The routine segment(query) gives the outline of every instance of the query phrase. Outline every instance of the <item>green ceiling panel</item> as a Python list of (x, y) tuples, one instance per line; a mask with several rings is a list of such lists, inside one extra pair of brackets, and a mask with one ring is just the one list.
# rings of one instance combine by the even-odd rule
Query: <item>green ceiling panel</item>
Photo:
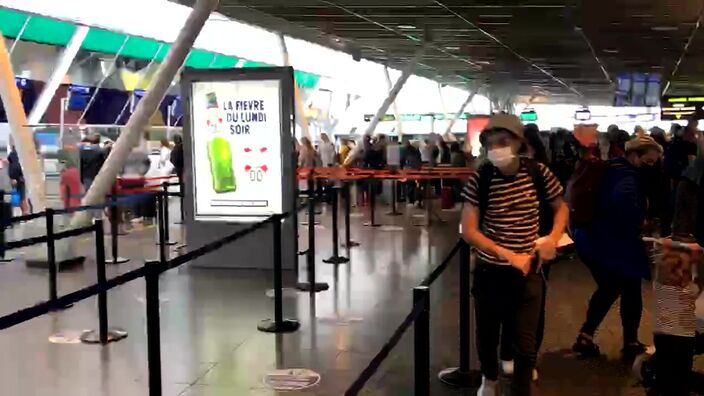
[[(38, 16), (32, 16), (20, 39), (55, 45), (66, 45), (74, 33), (76, 28), (73, 24)], [(2, 8), (0, 11), (0, 29), (5, 36), (13, 38), (18, 35), (28, 15), (26, 14)]]
[[(70, 40), (76, 29), (74, 24), (38, 16), (32, 16), (20, 39), (55, 45), (65, 46)], [(127, 57), (149, 60), (156, 54), (156, 61), (160, 62), (164, 60), (171, 46), (170, 44), (162, 44), (155, 40), (138, 37), (129, 37), (120, 55)], [(124, 42), (126, 35), (97, 28), (90, 28), (89, 32), (82, 45), (83, 49), (91, 51), (112, 54), (116, 54)], [(194, 68), (205, 69), (209, 68), (218, 69), (235, 67), (240, 58), (223, 55), (193, 48), (186, 61), (186, 66)], [(28, 14), (0, 7), (0, 30), (7, 37), (13, 38), (17, 36), (22, 28)], [(294, 74), (297, 84), (303, 88), (315, 88), (321, 76), (297, 70)], [(268, 63), (246, 60), (243, 67), (270, 67)]]

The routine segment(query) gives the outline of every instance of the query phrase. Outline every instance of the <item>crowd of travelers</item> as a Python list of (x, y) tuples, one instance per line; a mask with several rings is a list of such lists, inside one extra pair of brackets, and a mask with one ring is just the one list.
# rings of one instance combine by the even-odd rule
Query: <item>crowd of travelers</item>
[[(704, 140), (694, 120), (684, 127), (675, 124), (669, 133), (657, 128), (646, 131), (638, 126), (632, 135), (613, 125), (604, 133), (598, 133), (595, 126), (578, 126), (573, 133), (563, 130), (547, 135), (532, 125), (524, 126), (515, 115), (496, 114), (481, 134), (482, 154), (462, 192), (465, 203), (462, 216), (462, 234), (473, 247), (474, 275), (473, 289), (477, 331), (477, 346), (483, 380), (478, 396), (498, 396), (499, 373), (510, 376), (512, 395), (535, 395), (536, 362), (544, 331), (546, 287), (550, 267), (565, 232), (571, 236), (578, 257), (591, 273), (597, 287), (589, 301), (586, 317), (571, 350), (581, 358), (594, 358), (601, 355), (593, 336), (619, 296), (624, 362), (635, 363), (644, 382), (654, 395), (690, 395), (693, 355), (699, 350), (695, 302), (699, 294), (697, 268), (702, 264), (701, 253), (704, 234), (704, 210), (699, 210), (704, 191)], [(646, 346), (637, 338), (643, 310), (642, 282), (652, 280), (654, 300), (654, 348)], [(655, 237), (664, 247), (658, 253), (644, 242), (643, 236)]]

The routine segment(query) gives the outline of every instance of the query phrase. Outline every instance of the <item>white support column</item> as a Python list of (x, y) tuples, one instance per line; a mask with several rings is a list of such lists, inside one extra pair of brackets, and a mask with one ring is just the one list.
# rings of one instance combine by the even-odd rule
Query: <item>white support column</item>
[[(100, 203), (109, 192), (119, 172), (123, 168), (132, 149), (139, 143), (142, 133), (149, 123), (149, 119), (155, 112), (170, 86), (177, 72), (181, 67), (190, 51), (194, 42), (211, 13), (217, 6), (219, 0), (197, 0), (192, 10), (165, 59), (160, 65), (144, 96), (140, 101), (114, 145), (109, 155), (82, 201), (82, 205), (91, 205)], [(92, 216), (88, 211), (76, 213), (70, 225), (77, 227), (89, 222)]]
[(395, 100), (400, 91), (414, 71), (418, 61), (420, 60), (425, 50), (425, 45), (422, 45), (417, 51), (415, 55), (404, 69), (401, 75), (389, 92), (388, 96), (383, 102), (368, 126), (365, 132), (365, 135), (373, 134), (380, 120), (386, 113), (391, 105)]
[(43, 211), (46, 207), (46, 199), (45, 188), (41, 164), (31, 129), (27, 127), (27, 120), (19, 91), (17, 87), (9, 53), (5, 44), (5, 37), (0, 32), (0, 95), (7, 117), (11, 135), (22, 168), (28, 195), (35, 211)]
[(457, 120), (463, 113), (467, 105), (471, 102), (477, 91), (475, 90), (469, 93), (467, 99), (463, 103), (460, 108), (458, 112), (449, 120), (447, 126), (444, 136), (447, 140), (456, 141), (455, 135), (451, 133), (452, 128)]
[[(447, 108), (444, 100), (444, 96), (442, 90), (443, 85), (441, 83), (437, 83), (438, 94), (442, 113), (446, 125), (450, 122), (450, 118), (448, 116)], [(443, 134), (443, 139), (447, 140), (444, 135)]]
[(21, 39), (21, 38), (25, 31), (32, 17), (32, 15), (27, 15), (27, 16), (20, 29), (18, 33), (14, 39), (9, 51), (10, 57), (12, 54), (17, 44)]
[[(294, 83), (295, 118), (301, 127), (303, 137), (305, 137), (312, 141), (312, 137), (310, 133), (308, 120), (305, 114), (304, 102), (299, 88), (297, 83)], [(283, 59), (283, 66), (291, 66), (290, 61), (289, 54), (285, 40), (284, 34), (279, 34), (280, 45)]]
[[(402, 121), (399, 113), (397, 104), (395, 99), (392, 104), (394, 115), (396, 119), (397, 125), (397, 129), (399, 140), (401, 139), (403, 134)], [(384, 66), (384, 72), (387, 84), (387, 87), (390, 93), (392, 88), (392, 84), (389, 72), (387, 66)]]
[(58, 88), (66, 75), (82, 44), (89, 31), (89, 27), (80, 25), (76, 29), (71, 39), (65, 48), (49, 79), (43, 89), (32, 110), (29, 115), (28, 120), (29, 125), (39, 124)]

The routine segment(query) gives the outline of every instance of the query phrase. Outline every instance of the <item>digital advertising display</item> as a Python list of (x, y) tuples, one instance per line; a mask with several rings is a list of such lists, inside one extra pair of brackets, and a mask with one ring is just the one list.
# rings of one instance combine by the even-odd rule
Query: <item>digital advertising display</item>
[(237, 80), (233, 81), (193, 81), (191, 88), (191, 110), (192, 171), (194, 187), (194, 220), (199, 221), (213, 221), (254, 222), (275, 214), (283, 214), (282, 159), (281, 80)]

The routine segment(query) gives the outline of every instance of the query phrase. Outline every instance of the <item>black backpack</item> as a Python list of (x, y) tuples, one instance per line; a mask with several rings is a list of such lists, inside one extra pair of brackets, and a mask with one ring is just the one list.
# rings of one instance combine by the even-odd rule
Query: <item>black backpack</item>
[[(527, 171), (532, 180), (537, 192), (537, 196), (539, 203), (539, 236), (543, 236), (548, 235), (552, 231), (554, 216), (551, 204), (547, 199), (547, 187), (541, 174), (538, 162), (532, 159), (524, 158), (520, 160), (526, 165)], [(489, 196), (492, 179), (497, 169), (492, 163), (486, 163), (478, 169), (479, 178), (478, 183), (478, 189), (479, 211), (480, 215), (479, 224), (481, 228), (489, 202)]]

